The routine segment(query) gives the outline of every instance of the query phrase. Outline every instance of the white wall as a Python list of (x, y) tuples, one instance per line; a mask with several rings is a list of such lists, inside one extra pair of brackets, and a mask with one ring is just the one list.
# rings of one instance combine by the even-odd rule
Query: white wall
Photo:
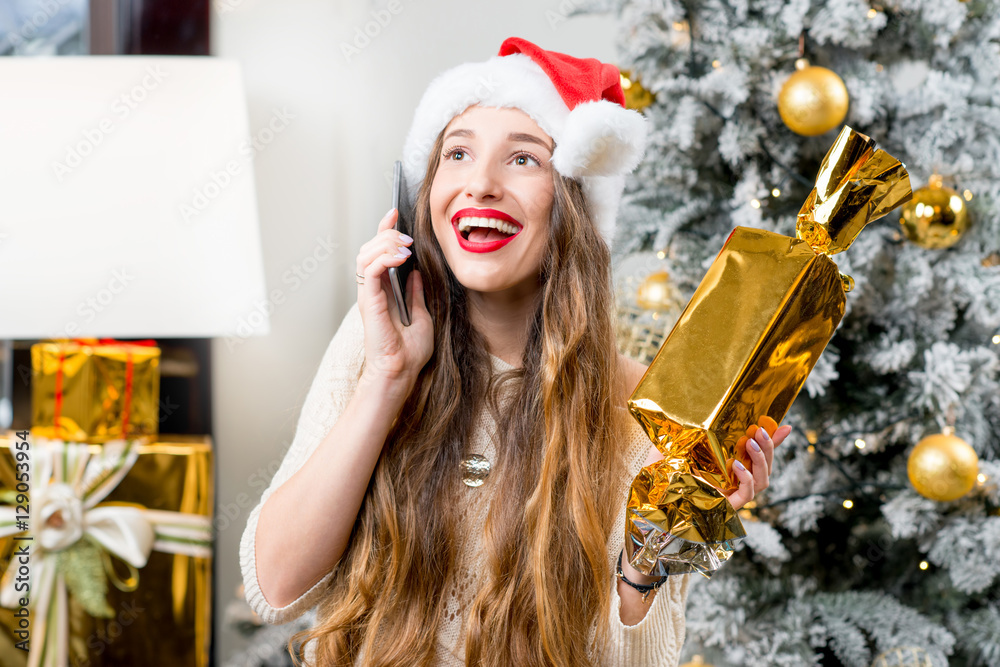
[[(213, 51), (216, 56), (238, 59), (243, 65), (252, 133), (265, 128), (278, 113), (287, 123), (256, 156), (255, 167), (267, 287), (274, 297), (270, 335), (239, 340), (214, 340), (213, 392), (218, 473), (217, 504), (219, 509), (216, 652), (219, 664), (245, 646), (241, 637), (223, 623), (223, 611), (241, 581), (237, 549), (247, 516), (280, 462), (282, 451), (292, 439), (300, 408), (321, 356), (345, 313), (355, 300), (354, 259), (361, 244), (373, 236), (378, 220), (391, 205), (389, 181), (393, 161), (401, 158), (402, 144), (419, 97), (434, 74), (462, 62), (483, 60), (495, 54), (504, 38), (517, 35), (552, 50), (614, 63), (615, 16), (564, 17), (573, 0), (509, 0), (489, 3), (464, 0), (393, 0), (397, 14), (388, 13), (386, 0), (213, 0)], [(350, 62), (340, 49), (381, 10), (391, 19)], [(323, 248), (335, 244), (330, 254)]]

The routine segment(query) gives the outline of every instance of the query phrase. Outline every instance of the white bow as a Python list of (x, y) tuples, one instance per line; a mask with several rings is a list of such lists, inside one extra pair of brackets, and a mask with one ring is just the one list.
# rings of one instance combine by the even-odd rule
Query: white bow
[[(202, 557), (211, 557), (211, 519), (207, 516), (116, 505), (97, 506), (126, 476), (139, 456), (139, 447), (124, 441), (112, 441), (101, 446), (98, 453), (91, 455), (90, 446), (37, 438), (32, 446), (30, 459), (31, 489), (27, 523), (30, 539), (15, 538), (15, 550), (0, 584), (0, 607), (21, 608), (21, 598), (27, 598), (34, 609), (35, 637), (28, 658), (28, 667), (57, 667), (67, 664), (68, 628), (67, 591), (63, 574), (57, 571), (53, 554), (71, 546), (86, 536), (134, 567), (144, 568), (152, 550)], [(18, 515), (16, 505), (0, 505), (0, 538), (25, 533), (24, 515)], [(27, 546), (30, 556), (30, 591), (18, 590), (18, 549)], [(48, 628), (49, 608), (55, 604), (55, 629)]]

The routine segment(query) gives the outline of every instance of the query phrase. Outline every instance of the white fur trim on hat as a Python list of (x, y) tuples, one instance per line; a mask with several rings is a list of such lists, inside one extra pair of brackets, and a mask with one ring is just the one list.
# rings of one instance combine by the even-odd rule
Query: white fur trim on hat
[(606, 100), (581, 103), (571, 112), (563, 130), (562, 140), (558, 144), (552, 159), (553, 165), (564, 176), (574, 178), (593, 176), (615, 176), (630, 173), (641, 161), (646, 137), (646, 122), (641, 114)]
[(633, 170), (642, 159), (647, 131), (645, 118), (637, 112), (606, 100), (579, 103), (571, 112), (545, 72), (527, 55), (515, 53), (505, 56), (495, 56), (484, 62), (463, 64), (445, 71), (432, 80), (416, 109), (412, 125), (404, 143), (403, 164), (410, 204), (414, 204), (428, 164), (429, 153), (438, 134), (455, 117), (473, 105), (520, 109), (530, 117), (555, 141), (556, 147), (552, 157), (553, 167), (562, 175), (579, 181), (589, 204), (594, 222), (608, 243), (612, 241), (617, 210), (624, 187), (625, 175)]

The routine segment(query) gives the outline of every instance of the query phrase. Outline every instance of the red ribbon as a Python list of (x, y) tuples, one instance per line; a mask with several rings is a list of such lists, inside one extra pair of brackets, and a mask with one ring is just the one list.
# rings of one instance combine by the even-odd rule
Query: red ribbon
[(61, 351), (59, 357), (59, 362), (56, 373), (55, 384), (55, 402), (53, 422), (54, 430), (54, 434), (58, 439), (61, 435), (61, 428), (59, 422), (61, 414), (61, 410), (63, 397), (63, 386), (62, 388), (64, 355)]
[[(124, 399), (121, 432), (122, 438), (127, 437), (130, 414), (131, 399), (133, 384), (133, 354), (126, 350), (126, 361)], [(158, 344), (152, 339), (148, 339), (133, 341), (121, 341), (111, 338), (76, 338), (71, 340), (77, 344), (89, 346), (100, 345), (120, 345), (125, 346), (134, 345), (148, 347), (154, 347)], [(63, 395), (62, 387), (64, 354), (60, 352), (55, 382), (55, 403), (53, 424), (56, 430), (57, 437), (62, 433), (59, 424)]]
[(158, 344), (152, 339), (148, 339), (132, 341), (121, 341), (111, 338), (73, 338), (72, 341), (82, 345), (137, 345), (149, 347), (154, 347)]
[(123, 438), (127, 437), (130, 407), (132, 391), (133, 367), (133, 360), (131, 352), (126, 352), (126, 359), (125, 386), (124, 404), (123, 408), (121, 434)]

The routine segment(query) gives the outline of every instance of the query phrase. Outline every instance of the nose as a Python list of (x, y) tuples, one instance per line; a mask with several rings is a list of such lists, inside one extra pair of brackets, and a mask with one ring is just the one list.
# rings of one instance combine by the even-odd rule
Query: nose
[(502, 198), (502, 184), (498, 166), (491, 159), (483, 159), (476, 163), (470, 173), (465, 189), (467, 197), (471, 198), (477, 201), (487, 199), (496, 200)]

